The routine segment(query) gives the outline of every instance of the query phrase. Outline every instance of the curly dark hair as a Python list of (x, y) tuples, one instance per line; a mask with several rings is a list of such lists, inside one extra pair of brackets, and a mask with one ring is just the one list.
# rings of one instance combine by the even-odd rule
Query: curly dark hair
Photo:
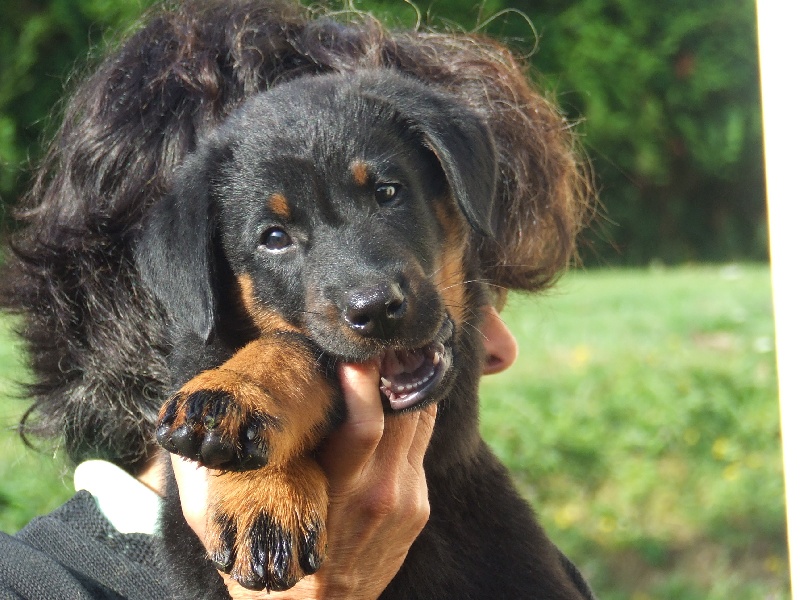
[(250, 95), (302, 75), (370, 68), (393, 68), (453, 93), (485, 118), (494, 136), (500, 159), (494, 236), (478, 239), (485, 279), (497, 289), (539, 290), (550, 284), (570, 262), (590, 198), (589, 187), (569, 123), (543, 94), (533, 91), (524, 68), (504, 46), (481, 35), (388, 30), (366, 14), (335, 18), (285, 0), (188, 0), (178, 5), (158, 7), (80, 83), (65, 108), (63, 122), (36, 174), (33, 185), (16, 214), (21, 225), (12, 239), (0, 282), (0, 307), (23, 315), (20, 333), (26, 342), (35, 379), (29, 390), (34, 403), (20, 427), (23, 433), (62, 438), (69, 457), (75, 461), (100, 456), (136, 473), (154, 450), (153, 424), (167, 388), (165, 318), (152, 298), (144, 292), (133, 265), (132, 251), (148, 208), (165, 192), (175, 169), (201, 136)]

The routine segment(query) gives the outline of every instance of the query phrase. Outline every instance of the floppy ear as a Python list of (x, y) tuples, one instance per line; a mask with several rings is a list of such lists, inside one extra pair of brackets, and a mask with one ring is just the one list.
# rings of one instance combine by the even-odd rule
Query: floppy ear
[(459, 106), (447, 106), (447, 102), (435, 113), (430, 112), (431, 105), (426, 106), (426, 111), (417, 117), (416, 121), (425, 138), (426, 143), (439, 160), (454, 198), (469, 223), (477, 232), (487, 236), (494, 235), (494, 200), (497, 176), (497, 163), (494, 142), (488, 128), (476, 114)]
[(411, 126), (421, 134), (425, 144), (436, 156), (442, 168), (454, 198), (472, 228), (483, 235), (492, 236), (495, 230), (494, 200), (498, 174), (497, 155), (492, 134), (483, 119), (474, 111), (454, 98), (433, 89), (407, 77), (392, 75), (383, 80), (368, 84), (372, 91), (389, 99)]
[(181, 333), (192, 332), (207, 342), (215, 328), (217, 301), (213, 287), (215, 264), (214, 249), (217, 220), (216, 207), (210, 192), (211, 183), (223, 153), (219, 148), (206, 145), (188, 157), (178, 171), (173, 189), (151, 208), (135, 252), (136, 264), (144, 284), (162, 304), (173, 324)]

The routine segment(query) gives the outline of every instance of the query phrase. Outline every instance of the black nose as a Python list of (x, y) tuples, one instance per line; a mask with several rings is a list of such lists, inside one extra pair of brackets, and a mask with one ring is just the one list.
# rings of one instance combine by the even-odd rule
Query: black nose
[(361, 335), (368, 337), (378, 337), (389, 338), (394, 334), (407, 312), (408, 304), (405, 294), (398, 283), (381, 283), (350, 291), (347, 296), (344, 317), (350, 328)]

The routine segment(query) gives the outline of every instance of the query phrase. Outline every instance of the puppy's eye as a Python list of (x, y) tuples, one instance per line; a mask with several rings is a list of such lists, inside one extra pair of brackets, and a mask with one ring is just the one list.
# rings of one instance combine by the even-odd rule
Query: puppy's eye
[(262, 247), (268, 251), (273, 252), (279, 252), (287, 248), (293, 244), (292, 239), (286, 231), (278, 227), (270, 227), (262, 234), (260, 242)]
[(375, 199), (379, 205), (385, 205), (390, 204), (398, 198), (401, 188), (400, 184), (393, 183), (389, 184), (380, 184), (375, 187)]

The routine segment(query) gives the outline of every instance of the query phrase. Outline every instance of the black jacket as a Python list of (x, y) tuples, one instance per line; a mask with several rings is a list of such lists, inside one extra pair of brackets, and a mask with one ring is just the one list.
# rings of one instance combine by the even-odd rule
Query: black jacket
[(163, 578), (164, 569), (155, 553), (153, 536), (145, 534), (121, 534), (111, 525), (99, 510), (93, 497), (87, 491), (78, 491), (74, 497), (50, 514), (34, 519), (13, 537), (0, 532), (0, 599), (22, 598), (33, 600), (72, 600), (97, 599), (164, 600), (169, 597)]
[[(169, 597), (168, 588), (164, 579), (165, 567), (156, 552), (154, 536), (144, 534), (123, 534), (117, 531), (100, 512), (92, 495), (85, 491), (79, 491), (66, 503), (48, 515), (36, 518), (14, 536), (0, 532), (0, 600), (15, 599), (38, 600), (164, 600)], [(565, 566), (587, 600), (594, 597), (579, 572), (569, 560), (562, 556)]]

